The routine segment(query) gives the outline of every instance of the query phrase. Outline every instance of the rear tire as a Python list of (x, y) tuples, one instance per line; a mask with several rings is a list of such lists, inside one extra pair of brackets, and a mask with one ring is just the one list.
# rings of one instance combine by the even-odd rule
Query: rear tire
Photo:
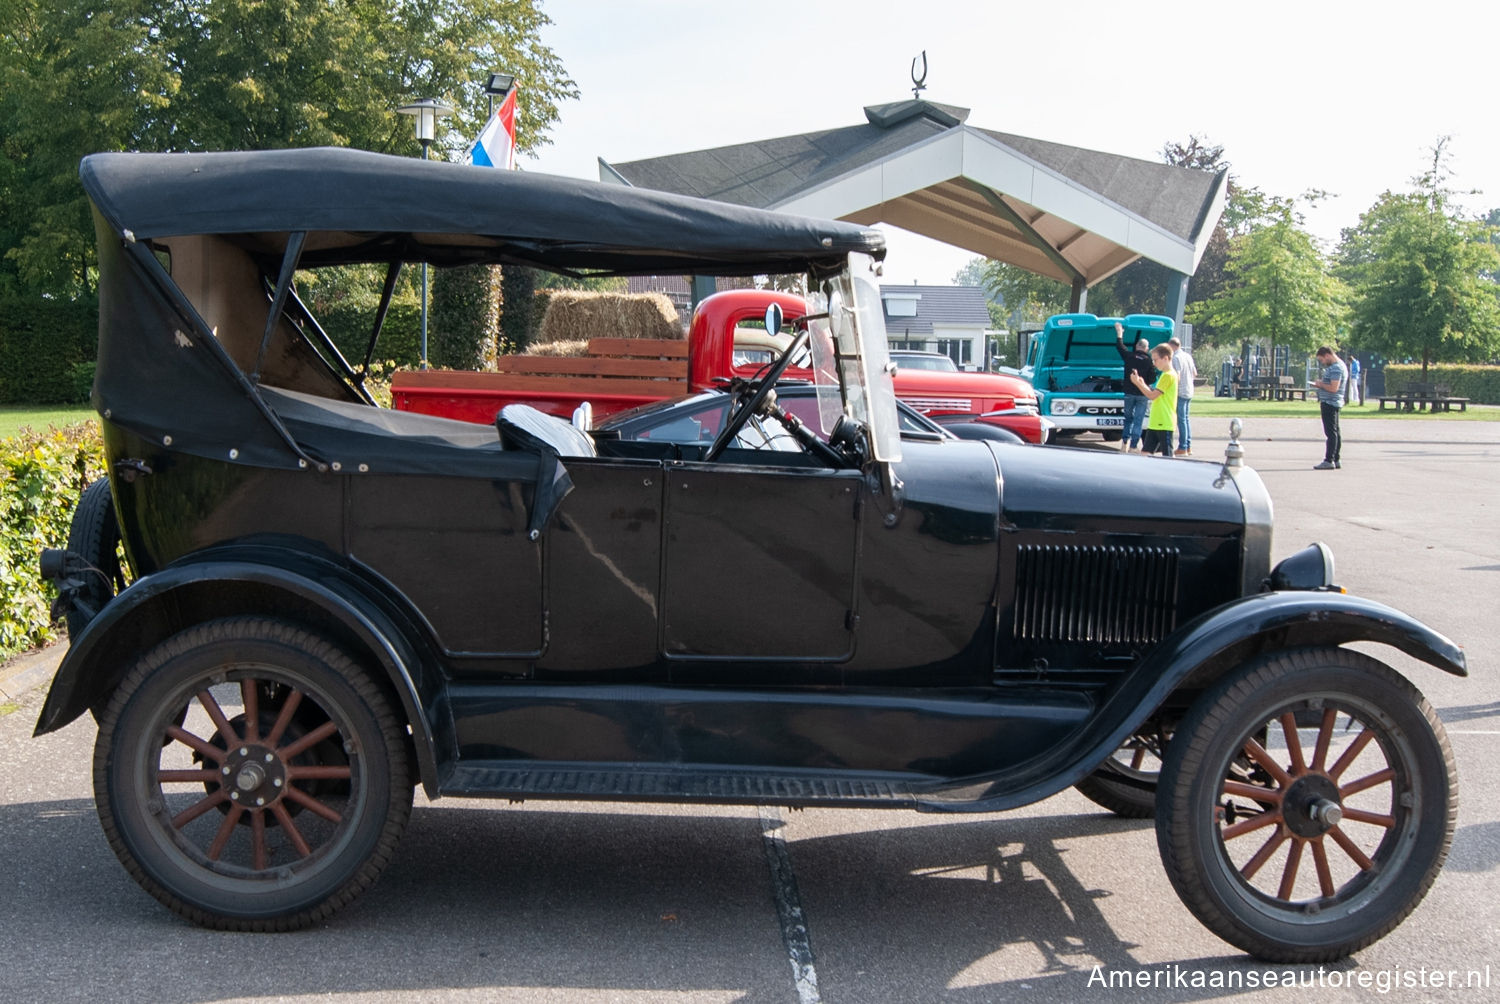
[[(1156, 789), (1159, 781), (1161, 740), (1148, 736), (1141, 735), (1132, 737), (1096, 771), (1075, 785), (1077, 791), (1096, 804), (1124, 818), (1147, 819), (1155, 817), (1156, 807)], [(1140, 783), (1133, 785), (1126, 777)], [(1150, 784), (1149, 789), (1140, 785)]]
[[(120, 542), (118, 522), (113, 504), (110, 481), (102, 477), (88, 485), (80, 495), (70, 526), (67, 549), (80, 556), (91, 568), (84, 576), (84, 587), (79, 598), (97, 614), (125, 584), (117, 549)], [(65, 616), (70, 638), (77, 638), (90, 620), (82, 612), (70, 609)]]
[(1158, 795), (1157, 832), (1164, 868), (1185, 905), (1215, 934), (1262, 960), (1291, 963), (1330, 962), (1358, 951), (1389, 933), (1420, 903), (1444, 862), (1458, 814), (1454, 758), (1436, 713), (1414, 687), (1388, 667), (1360, 653), (1332, 647), (1283, 652), (1233, 673), (1202, 696), (1177, 730), (1163, 763)]
[(111, 847), (134, 879), (164, 905), (195, 923), (214, 928), (247, 931), (293, 930), (320, 922), (371, 885), (393, 855), (411, 808), (412, 786), (404, 730), (385, 691), (337, 647), (298, 626), (273, 619), (237, 618), (211, 622), (183, 631), (155, 647), (130, 671), (112, 697), (100, 723), (93, 768), (97, 811)]

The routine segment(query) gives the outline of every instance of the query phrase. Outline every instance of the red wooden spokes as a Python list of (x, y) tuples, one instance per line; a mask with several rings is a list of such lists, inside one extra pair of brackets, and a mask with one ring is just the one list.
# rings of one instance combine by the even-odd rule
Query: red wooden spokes
[[(166, 795), (175, 785), (198, 785), (207, 790), (203, 797), (170, 816), (171, 827), (210, 861), (233, 857), (257, 872), (272, 867), (276, 847), (287, 846), (299, 859), (308, 857), (329, 840), (327, 824), (340, 825), (344, 818), (339, 801), (329, 802), (329, 781), (338, 794), (348, 791), (336, 783), (352, 781), (353, 773), (348, 763), (296, 763), (328, 739), (338, 742), (339, 726), (330, 720), (305, 733), (294, 726), (299, 710), (309, 707), (301, 690), (284, 688), (284, 696), (263, 688), (264, 680), (246, 678), (237, 682), (243, 713), (231, 719), (210, 689), (199, 690), (193, 697), (214, 730), (206, 739), (201, 716), (197, 726), (170, 724), (164, 729), (163, 760), (157, 764), (156, 779)], [(266, 729), (260, 717), (262, 704), (270, 693), (280, 698), (273, 723)], [(185, 830), (216, 808), (224, 815), (217, 825), (199, 823), (189, 838)], [(172, 750), (188, 749), (199, 766), (181, 767), (181, 752), (168, 762)], [(305, 809), (314, 827), (299, 826), (293, 816)], [(248, 840), (235, 840), (236, 832), (248, 830)], [(283, 839), (274, 841), (273, 830), (279, 830)]]
[[(1249, 883), (1285, 848), (1275, 885), (1274, 898), (1285, 901), (1307, 899), (1313, 887), (1308, 883), (1299, 896), (1298, 881), (1311, 859), (1309, 883), (1316, 881), (1316, 898), (1333, 898), (1344, 883), (1376, 867), (1367, 849), (1346, 829), (1351, 822), (1388, 830), (1396, 824), (1394, 812), (1396, 771), (1388, 764), (1343, 783), (1341, 778), (1369, 747), (1376, 732), (1364, 727), (1328, 766), (1340, 712), (1330, 707), (1323, 710), (1311, 748), (1304, 746), (1294, 710), (1283, 711), (1266, 724), (1279, 727), (1284, 748), (1274, 754), (1255, 733), (1243, 743), (1241, 765), (1221, 782), (1218, 808), (1219, 834), (1229, 852), (1231, 842), (1254, 832), (1271, 830), (1252, 854), (1248, 847), (1232, 858), (1241, 877)], [(1378, 793), (1373, 808), (1346, 804), (1351, 797), (1390, 785), (1390, 810), (1380, 811)], [(1269, 894), (1271, 885), (1256, 886)]]

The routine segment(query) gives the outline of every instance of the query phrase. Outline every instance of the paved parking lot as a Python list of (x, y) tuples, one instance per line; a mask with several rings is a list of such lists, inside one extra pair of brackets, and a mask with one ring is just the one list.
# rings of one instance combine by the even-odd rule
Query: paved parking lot
[[(94, 730), (87, 719), (42, 740), (29, 738), (43, 691), (11, 695), (19, 709), (0, 717), (0, 986), (8, 999), (186, 1001), (245, 999), (619, 1001), (1201, 1000), (1240, 993), (1266, 1000), (1365, 998), (1385, 985), (1391, 1000), (1487, 1000), (1500, 996), (1500, 813), (1494, 801), (1500, 755), (1500, 641), (1500, 535), (1493, 522), (1500, 495), (1500, 422), (1347, 422), (1343, 471), (1315, 472), (1323, 447), (1316, 417), (1252, 422), (1243, 441), (1276, 500), (1276, 558), (1318, 539), (1335, 548), (1339, 580), (1353, 591), (1406, 610), (1467, 645), (1471, 677), (1457, 680), (1396, 653), (1380, 653), (1426, 691), (1450, 731), (1460, 770), (1461, 817), (1449, 862), (1426, 901), (1401, 928), (1348, 963), (1331, 967), (1268, 967), (1248, 960), (1204, 930), (1176, 900), (1161, 869), (1150, 824), (1115, 819), (1071, 791), (1014, 813), (953, 818), (902, 812), (464, 802), (419, 803), (397, 859), (375, 887), (323, 928), (291, 935), (222, 934), (195, 929), (162, 909), (129, 880), (106, 846), (93, 811), (88, 769)], [(1222, 455), (1222, 421), (1198, 420), (1195, 455)], [(1289, 979), (1301, 986), (1242, 991), (1212, 985)], [(1121, 971), (1154, 982), (1155, 990), (1121, 989)], [(1472, 971), (1484, 985), (1462, 986)]]

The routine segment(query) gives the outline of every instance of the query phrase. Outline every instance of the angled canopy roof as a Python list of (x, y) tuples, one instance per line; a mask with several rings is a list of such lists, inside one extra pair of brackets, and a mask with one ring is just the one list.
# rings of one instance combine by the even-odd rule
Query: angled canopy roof
[(614, 165), (601, 160), (601, 177), (639, 187), (704, 197), (742, 205), (837, 218), (863, 224), (884, 222), (1066, 282), (1092, 285), (1142, 256), (1191, 276), (1224, 206), (1225, 176), (980, 129), (966, 124), (968, 110), (921, 99), (865, 108), (865, 124)]
[(131, 231), (137, 238), (236, 235), (252, 251), (279, 254), (288, 232), (313, 232), (300, 261), (309, 265), (357, 261), (516, 262), (561, 271), (579, 268), (620, 274), (669, 272), (730, 275), (840, 267), (849, 251), (883, 256), (884, 236), (865, 227), (569, 178), (405, 158), (346, 149), (323, 148), (229, 153), (101, 153), (84, 158), (79, 172), (89, 197), (116, 232)]

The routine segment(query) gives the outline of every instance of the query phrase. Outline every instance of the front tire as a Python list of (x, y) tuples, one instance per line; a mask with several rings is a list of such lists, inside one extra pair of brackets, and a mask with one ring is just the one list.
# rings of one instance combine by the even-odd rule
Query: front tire
[(258, 931), (299, 929), (321, 921), (369, 886), (392, 856), (411, 809), (412, 786), (403, 730), (384, 691), (340, 649), (300, 627), (273, 619), (237, 618), (210, 622), (179, 633), (151, 650), (126, 676), (103, 714), (95, 749), (94, 781), (97, 809), (110, 845), (133, 878), (164, 905), (198, 924), (219, 929)]
[(1283, 652), (1232, 674), (1202, 696), (1175, 734), (1163, 764), (1158, 795), (1157, 832), (1164, 868), (1185, 905), (1216, 935), (1261, 959), (1289, 963), (1329, 962), (1359, 951), (1393, 930), (1421, 902), (1446, 857), (1458, 813), (1454, 757), (1433, 709), (1413, 686), (1387, 666), (1351, 650), (1322, 648)]

